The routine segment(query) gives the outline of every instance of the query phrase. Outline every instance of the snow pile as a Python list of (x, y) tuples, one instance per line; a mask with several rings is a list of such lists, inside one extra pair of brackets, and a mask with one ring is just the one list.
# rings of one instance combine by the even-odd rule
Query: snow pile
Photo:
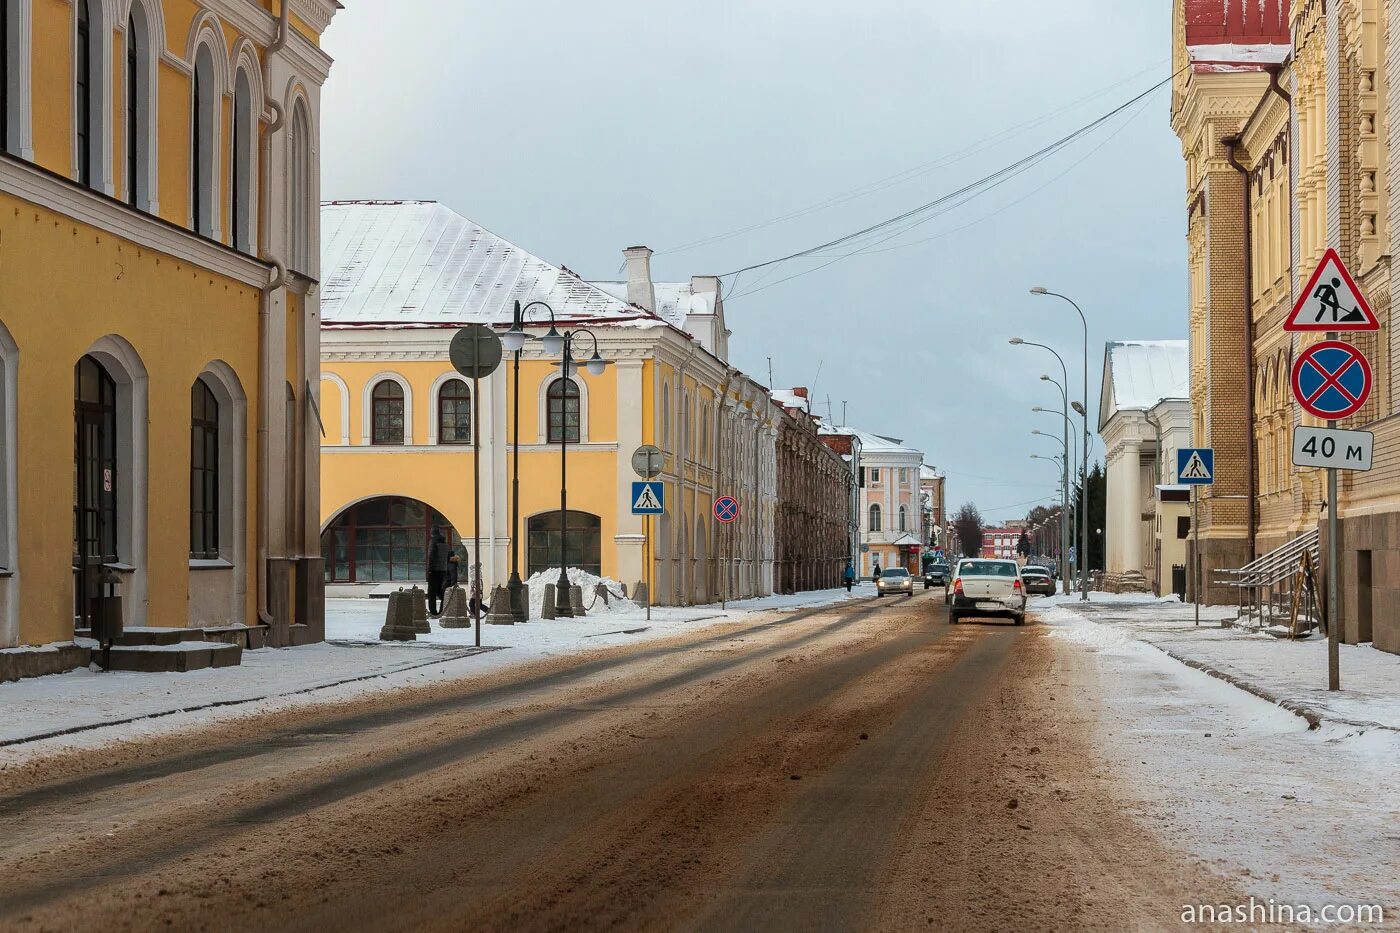
[[(571, 566), (567, 571), (570, 584), (581, 588), (583, 595), (583, 604), (589, 615), (635, 612), (642, 608), (631, 599), (621, 598), (622, 585), (613, 579), (598, 576)], [(524, 582), (529, 591), (530, 619), (542, 619), (546, 585), (556, 584), (559, 577), (558, 567), (535, 573)], [(602, 598), (593, 596), (598, 583), (605, 583), (611, 595), (609, 603), (605, 604)]]

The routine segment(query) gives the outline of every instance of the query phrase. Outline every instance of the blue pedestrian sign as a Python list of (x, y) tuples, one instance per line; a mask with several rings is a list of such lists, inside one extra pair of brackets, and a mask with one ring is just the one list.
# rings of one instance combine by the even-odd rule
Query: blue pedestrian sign
[(1178, 485), (1212, 485), (1214, 480), (1214, 452), (1212, 448), (1182, 448), (1177, 451), (1177, 471)]
[(633, 481), (632, 486), (632, 515), (660, 515), (664, 513), (664, 485), (658, 481)]

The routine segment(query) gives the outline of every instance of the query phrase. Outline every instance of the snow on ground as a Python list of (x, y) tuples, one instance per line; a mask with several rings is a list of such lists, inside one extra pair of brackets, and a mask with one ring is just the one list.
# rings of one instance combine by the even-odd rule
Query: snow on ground
[(1201, 607), (1201, 626), (1194, 625), (1195, 607), (1171, 597), (1164, 599), (1094, 593), (1087, 606), (1071, 595), (1035, 600), (1031, 608), (1063, 638), (1106, 646), (1117, 640), (1140, 640), (1178, 658), (1194, 662), (1247, 684), (1294, 709), (1304, 709), (1329, 722), (1351, 727), (1400, 729), (1400, 655), (1378, 651), (1368, 645), (1340, 645), (1341, 692), (1327, 691), (1327, 645), (1320, 634), (1297, 642), (1219, 624), (1236, 616), (1234, 607)]
[(378, 638), (388, 604), (382, 599), (327, 599), (327, 642), (293, 648), (244, 651), (241, 666), (175, 674), (79, 671), (0, 684), (0, 768), (32, 755), (51, 754), (66, 747), (93, 747), (153, 734), (205, 727), (215, 721), (322, 703), (332, 703), (430, 682), (479, 676), (534, 659), (671, 636), (705, 625), (741, 621), (756, 614), (829, 604), (873, 594), (867, 585), (849, 595), (842, 589), (763, 598), (728, 604), (679, 608), (654, 608), (648, 623), (645, 609), (628, 603), (612, 611), (581, 618), (507, 626), (482, 625), (479, 651), (474, 629), (441, 629), (434, 620), (432, 633), (412, 642), (381, 642)]
[[(1096, 688), (1083, 690), (1093, 713), (1103, 766), (1113, 770), (1135, 797), (1139, 817), (1166, 841), (1197, 856), (1260, 900), (1313, 904), (1382, 904), (1391, 923), (1400, 913), (1400, 879), (1391, 868), (1400, 862), (1400, 799), (1391, 791), (1400, 768), (1400, 734), (1383, 729), (1364, 730), (1331, 721), (1311, 731), (1303, 719), (1228, 683), (1176, 661), (1154, 646), (1156, 638), (1176, 649), (1224, 654), (1231, 666), (1275, 685), (1325, 683), (1323, 645), (1292, 644), (1228, 629), (1182, 634), (1182, 620), (1193, 608), (1176, 602), (1112, 599), (1094, 593), (1095, 609), (1077, 610), (1043, 599), (1038, 617), (1075, 650), (1087, 652), (1098, 675)], [(1343, 654), (1343, 684), (1367, 682), (1373, 666), (1358, 653), (1381, 655), (1381, 667), (1397, 658), (1366, 648)], [(1391, 673), (1391, 690), (1400, 689), (1400, 678)]]

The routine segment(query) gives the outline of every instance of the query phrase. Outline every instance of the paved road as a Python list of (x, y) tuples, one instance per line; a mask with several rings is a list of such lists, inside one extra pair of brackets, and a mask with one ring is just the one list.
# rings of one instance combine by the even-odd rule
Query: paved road
[(862, 602), (771, 617), (761, 624), (707, 629), (678, 639), (534, 665), (495, 676), (276, 719), (220, 725), (203, 735), (159, 741), (9, 773), (0, 805), (0, 927), (7, 929), (549, 930), (554, 929), (838, 930), (1163, 927), (1175, 925), (1174, 904), (1237, 897), (1125, 816), (1111, 773), (1096, 768), (1082, 704), (1093, 702), (1087, 672), (1034, 625), (950, 625), (938, 590), (907, 599)]

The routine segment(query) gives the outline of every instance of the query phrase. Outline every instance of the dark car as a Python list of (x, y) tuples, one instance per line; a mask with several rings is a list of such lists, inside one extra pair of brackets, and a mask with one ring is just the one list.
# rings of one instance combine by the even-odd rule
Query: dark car
[(1053, 596), (1056, 592), (1056, 586), (1054, 580), (1049, 571), (1044, 568), (1035, 566), (1027, 566), (1021, 569), (1021, 576), (1027, 595), (1042, 595)]
[(947, 563), (935, 562), (925, 568), (923, 580), (925, 589), (935, 586), (946, 586), (950, 576), (950, 567)]

